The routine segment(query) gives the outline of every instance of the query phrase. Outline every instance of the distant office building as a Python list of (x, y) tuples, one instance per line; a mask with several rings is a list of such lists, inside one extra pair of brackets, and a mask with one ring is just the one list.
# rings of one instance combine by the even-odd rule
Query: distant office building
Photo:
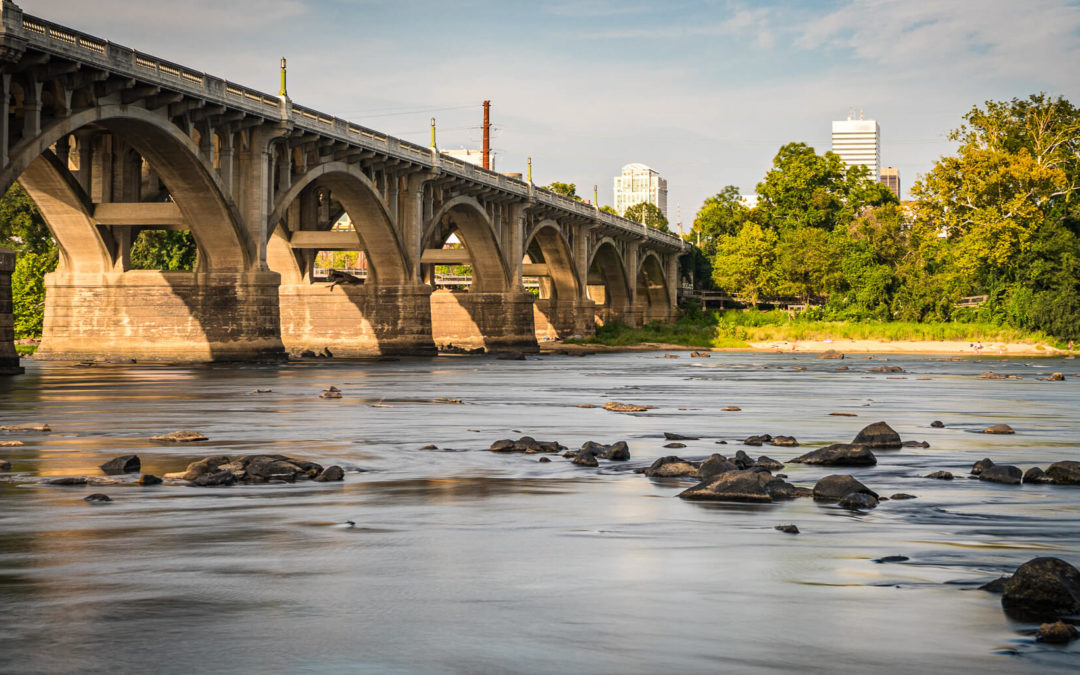
[(880, 182), (886, 185), (894, 194), (899, 200), (901, 191), (899, 169), (891, 167), (885, 167), (881, 169), (880, 178)]
[(624, 215), (628, 208), (643, 202), (648, 202), (658, 207), (667, 218), (667, 181), (660, 177), (659, 173), (647, 166), (639, 163), (632, 163), (623, 167), (621, 175), (614, 178), (614, 207), (619, 215)]
[(840, 156), (848, 168), (858, 165), (865, 166), (869, 171), (871, 178), (875, 179), (879, 176), (880, 152), (879, 124), (874, 120), (853, 119), (854, 114), (850, 112), (848, 120), (832, 122), (832, 151)]
[[(441, 150), (440, 148), (440, 153), (466, 162), (478, 166), (483, 166), (483, 150), (459, 149)], [(492, 157), (492, 166), (494, 163), (494, 157)]]

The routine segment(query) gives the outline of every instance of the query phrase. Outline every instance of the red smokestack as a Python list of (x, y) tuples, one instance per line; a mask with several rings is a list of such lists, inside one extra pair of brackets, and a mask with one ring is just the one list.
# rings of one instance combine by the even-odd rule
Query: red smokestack
[(490, 154), (490, 101), (486, 99), (483, 103), (483, 136), (482, 159), (482, 165), (484, 169), (491, 169)]

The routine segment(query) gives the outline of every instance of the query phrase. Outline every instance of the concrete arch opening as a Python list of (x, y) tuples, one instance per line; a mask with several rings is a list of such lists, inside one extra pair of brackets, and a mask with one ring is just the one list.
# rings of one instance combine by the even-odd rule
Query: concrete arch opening
[(459, 283), (447, 284), (431, 293), (431, 333), (438, 350), (446, 352), (534, 351), (538, 349), (533, 328), (532, 311), (533, 297), (523, 291), (519, 283), (511, 282), (507, 263), (488, 212), (472, 197), (457, 197), (446, 202), (433, 216), (425, 230), (420, 265), (422, 279), (433, 287), (438, 283), (439, 266), (456, 266), (464, 273)]
[(671, 315), (670, 297), (667, 280), (659, 257), (654, 252), (650, 252), (645, 255), (640, 264), (636, 280), (636, 290), (637, 308), (645, 322), (654, 321), (667, 321)]
[[(376, 355), (434, 353), (430, 330), (430, 288), (411, 278), (408, 261), (391, 215), (372, 181), (357, 167), (343, 163), (330, 163), (306, 174), (280, 197), (270, 219), (272, 235), (267, 247), (267, 264), (283, 276), (279, 291), (282, 339), (289, 353), (300, 356), (366, 357)], [(318, 262), (336, 254), (345, 254), (363, 261), (363, 269), (319, 269)]]
[(522, 262), (522, 272), (523, 284), (526, 279), (535, 278), (537, 283), (533, 315), (537, 340), (549, 340), (569, 337), (579, 332), (579, 317), (581, 313), (581, 284), (576, 272), (570, 246), (556, 223), (547, 220), (538, 226), (525, 246), (525, 255)]
[(613, 322), (619, 322), (631, 325), (634, 323), (630, 315), (631, 306), (630, 295), (625, 266), (622, 257), (612, 242), (606, 241), (598, 246), (593, 254), (588, 271), (587, 290), (589, 298), (595, 303), (594, 320), (598, 326)]
[[(39, 209), (57, 243), (60, 264), (46, 278), (44, 331), (37, 358), (64, 360), (208, 361), (282, 357), (283, 353), (277, 327), (276, 274), (253, 269), (251, 252), (235, 211), (189, 137), (166, 119), (134, 107), (104, 106), (61, 118), (16, 143), (0, 179), (4, 189), (17, 179)], [(133, 269), (130, 256), (133, 243), (143, 230), (189, 230), (199, 251), (193, 270)]]

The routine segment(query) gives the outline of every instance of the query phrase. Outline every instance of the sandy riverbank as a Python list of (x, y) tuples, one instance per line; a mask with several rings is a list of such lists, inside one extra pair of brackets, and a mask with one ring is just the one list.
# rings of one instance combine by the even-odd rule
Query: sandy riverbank
[[(540, 343), (541, 352), (546, 353), (563, 351), (578, 352), (676, 351), (749, 351), (783, 353), (817, 353), (834, 350), (846, 353), (873, 354), (938, 354), (980, 356), (1064, 356), (1069, 353), (1046, 344), (994, 342), (948, 341), (893, 341), (839, 339), (833, 340), (772, 341), (749, 343), (748, 349), (711, 349), (659, 343), (642, 343), (624, 346), (612, 346), (597, 344), (569, 344), (558, 342)], [(981, 343), (981, 350), (975, 349)]]

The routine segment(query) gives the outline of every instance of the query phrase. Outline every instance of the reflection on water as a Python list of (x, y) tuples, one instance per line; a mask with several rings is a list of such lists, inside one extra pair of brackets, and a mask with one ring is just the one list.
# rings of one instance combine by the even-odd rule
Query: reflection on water
[[(877, 362), (848, 359), (849, 372), (805, 355), (717, 354), (710, 359), (665, 359), (658, 353), (505, 360), (462, 358), (262, 366), (82, 367), (29, 363), (26, 376), (0, 381), (3, 424), (49, 423), (53, 432), (5, 434), (26, 444), (0, 450), (14, 468), (0, 479), (0, 599), (4, 616), (2, 672), (618, 672), (921, 671), (1062, 672), (1074, 669), (1080, 646), (1060, 648), (1034, 644), (1029, 625), (1010, 623), (995, 597), (973, 589), (1036, 555), (1055, 555), (1080, 564), (1080, 488), (997, 485), (963, 479), (972, 462), (987, 456), (1026, 468), (1080, 455), (1079, 377), (1060, 384), (1034, 380), (1050, 371), (1072, 372), (1071, 361), (887, 359), (905, 369), (904, 381), (867, 371)], [(879, 453), (879, 465), (849, 472), (883, 495), (909, 491), (919, 499), (885, 502), (874, 512), (854, 514), (807, 500), (767, 505), (685, 503), (674, 497), (685, 482), (650, 480), (629, 471), (669, 453), (698, 459), (716, 451), (732, 455), (749, 434), (794, 434), (801, 448), (745, 448), (783, 461), (814, 447), (851, 439), (862, 426), (880, 419), (931, 447)], [(344, 483), (197, 488), (175, 485), (142, 488), (124, 476), (119, 483), (67, 488), (41, 484), (41, 477), (102, 476), (96, 466), (118, 454), (139, 454), (145, 471), (161, 475), (207, 454), (283, 453), (352, 469)], [(630, 442), (630, 464), (580, 468), (563, 459), (489, 453), (491, 441), (524, 434), (574, 447), (586, 440)], [(151, 442), (148, 437), (177, 429), (197, 429), (211, 440), (191, 446)], [(575, 406), (611, 400), (656, 405), (644, 414), (621, 414)], [(834, 470), (789, 464), (784, 471), (796, 485), (808, 485)], [(699, 437), (680, 450), (665, 449), (664, 431)], [(1014, 437), (972, 433), (998, 421), (1014, 426)], [(981, 382), (973, 376), (988, 369), (1025, 378)], [(92, 491), (108, 493), (114, 502), (92, 506), (81, 499)], [(940, 468), (959, 475), (951, 482), (919, 478)], [(317, 398), (331, 384), (343, 390), (342, 400)], [(797, 537), (773, 530), (781, 522), (799, 525)], [(902, 563), (873, 562), (893, 554), (910, 558)]]

